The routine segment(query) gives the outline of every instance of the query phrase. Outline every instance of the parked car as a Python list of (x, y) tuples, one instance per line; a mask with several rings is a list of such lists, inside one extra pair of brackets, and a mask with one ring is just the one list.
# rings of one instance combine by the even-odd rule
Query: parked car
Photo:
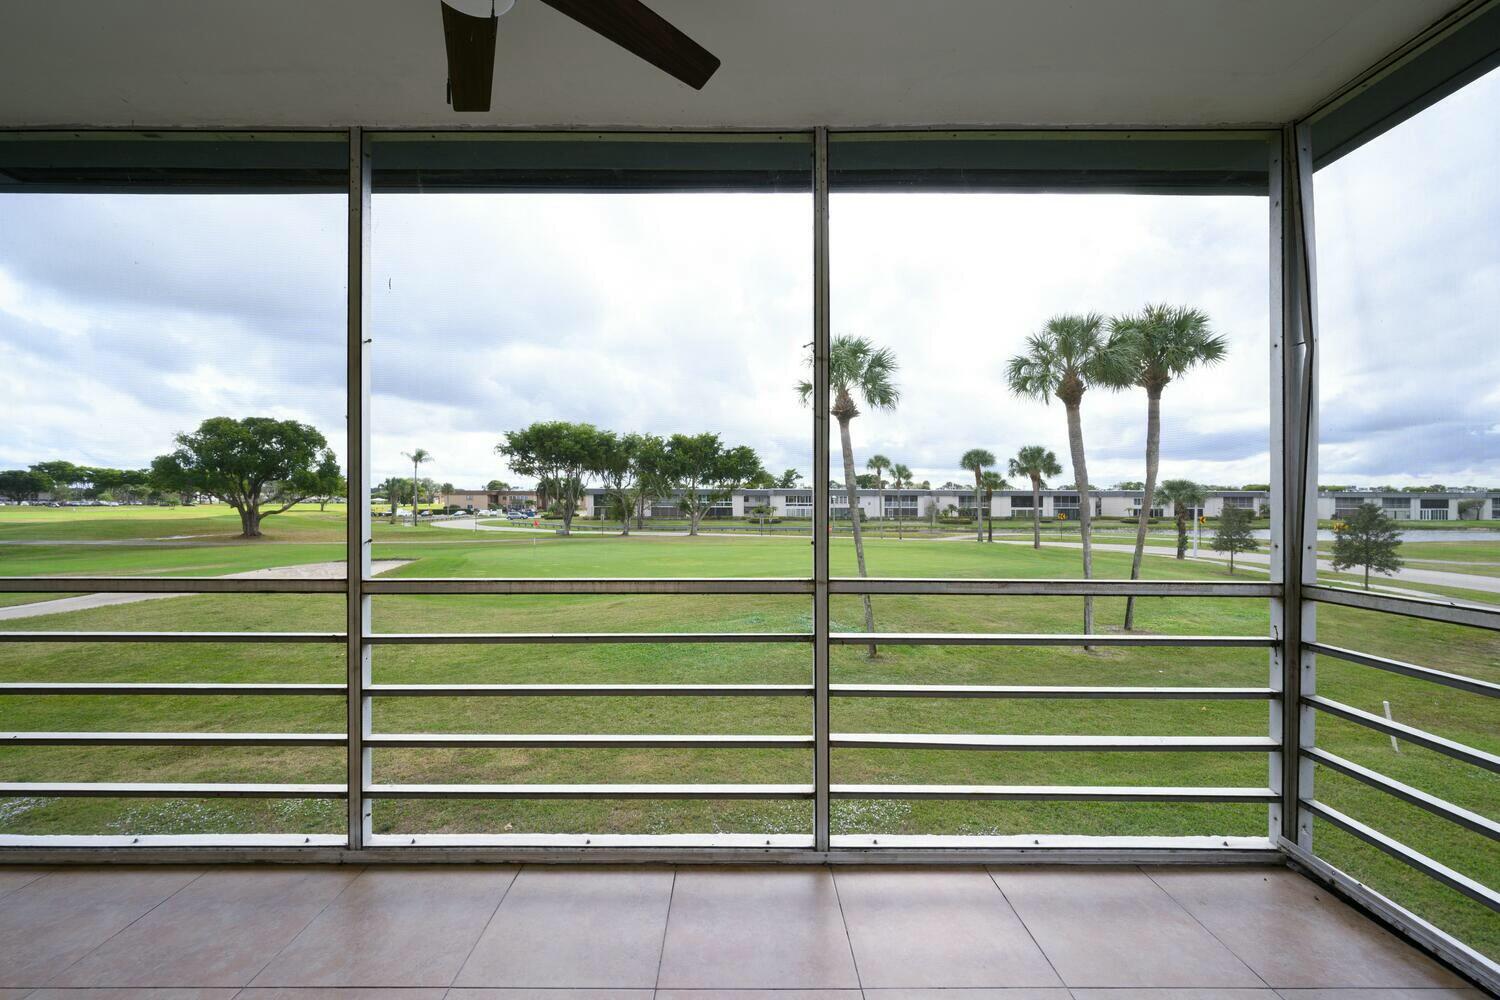
[(506, 518), (509, 520), (524, 520), (528, 518), (528, 515), (522, 511), (513, 510), (506, 513)]

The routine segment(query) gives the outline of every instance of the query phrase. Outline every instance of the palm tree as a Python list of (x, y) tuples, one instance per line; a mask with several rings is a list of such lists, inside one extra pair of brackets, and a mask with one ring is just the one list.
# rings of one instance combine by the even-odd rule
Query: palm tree
[[(830, 347), (829, 376), (831, 398), (830, 413), (839, 425), (845, 479), (858, 572), (861, 577), (867, 577), (850, 427), (851, 422), (860, 412), (856, 397), (872, 410), (892, 410), (900, 399), (900, 391), (892, 379), (899, 366), (892, 351), (886, 347), (877, 348), (866, 338), (847, 335), (833, 337)], [(862, 595), (866, 632), (874, 632), (873, 612), (869, 595)], [(812, 381), (802, 381), (796, 387), (805, 405), (811, 400), (814, 389)], [(872, 658), (878, 651), (873, 643), (867, 648)]]
[(1161, 497), (1173, 504), (1177, 533), (1176, 559), (1181, 560), (1185, 559), (1187, 544), (1187, 511), (1200, 507), (1205, 502), (1206, 494), (1203, 487), (1189, 480), (1183, 479), (1171, 479), (1163, 482), (1160, 487)]
[[(908, 489), (912, 486), (912, 471), (903, 464), (894, 464), (892, 470), (893, 484), (898, 491)], [(904, 540), (904, 534), (902, 520), (899, 512), (897, 517), (898, 535), (898, 540)], [(898, 513), (902, 506), (898, 501)]]
[(982, 482), (985, 492), (985, 502), (984, 507), (988, 529), (987, 536), (989, 542), (993, 542), (993, 526), (992, 503), (993, 493), (998, 490), (1005, 490), (1010, 488), (1010, 484), (997, 472), (985, 471), (982, 477)]
[(414, 452), (408, 453), (402, 452), (405, 457), (413, 462), (413, 479), (412, 500), (413, 506), (412, 519), (413, 527), (418, 526), (418, 494), (419, 490), (418, 471), (420, 464), (433, 460), (432, 455), (424, 449), (418, 448)]
[(883, 538), (885, 531), (885, 521), (884, 490), (885, 486), (884, 473), (891, 468), (892, 463), (885, 455), (876, 454), (867, 459), (866, 468), (874, 475), (878, 497), (878, 505), (880, 520), (880, 532)]
[[(1072, 463), (1079, 503), (1084, 578), (1092, 577), (1091, 525), (1092, 509), (1081, 424), (1081, 400), (1090, 386), (1117, 388), (1128, 382), (1131, 372), (1119, 346), (1107, 341), (1102, 334), (1103, 320), (1097, 313), (1081, 315), (1067, 314), (1051, 317), (1041, 332), (1028, 337), (1026, 352), (1010, 359), (1006, 375), (1013, 394), (1046, 402), (1055, 395), (1065, 406)], [(1084, 633), (1093, 633), (1093, 598), (1085, 596), (1084, 601)]]
[(1040, 549), (1040, 490), (1046, 486), (1045, 478), (1062, 474), (1062, 469), (1057, 460), (1055, 453), (1040, 445), (1022, 447), (1008, 463), (1008, 474), (1014, 477), (1029, 477), (1032, 487), (1033, 549)]
[(980, 508), (983, 474), (986, 467), (995, 464), (995, 455), (988, 450), (976, 448), (965, 452), (960, 460), (960, 466), (972, 472), (974, 476), (976, 531), (976, 541), (983, 542), (983, 520), (980, 514)]
[[(1194, 367), (1218, 364), (1227, 353), (1227, 341), (1211, 332), (1207, 315), (1198, 310), (1184, 306), (1147, 305), (1140, 314), (1111, 320), (1111, 340), (1118, 340), (1122, 348), (1129, 351), (1133, 368), (1132, 383), (1146, 390), (1148, 401), (1146, 444), (1146, 474), (1141, 514), (1138, 522), (1130, 579), (1139, 579), (1159, 465), (1160, 439), (1160, 399), (1165, 387)], [(1127, 631), (1133, 628), (1134, 596), (1127, 596), (1124, 627)]]

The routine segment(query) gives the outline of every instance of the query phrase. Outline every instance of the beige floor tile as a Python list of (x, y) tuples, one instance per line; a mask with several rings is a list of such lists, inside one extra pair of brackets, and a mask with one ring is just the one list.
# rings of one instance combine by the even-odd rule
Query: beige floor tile
[(861, 983), (864, 988), (899, 987), (944, 987), (1061, 986), (1061, 981), (984, 868), (916, 869), (840, 869), (834, 875)]
[(279, 988), (248, 988), (237, 993), (236, 1000), (443, 1000), (447, 991), (441, 988), (306, 988), (283, 987)]
[(639, 989), (565, 988), (558, 989), (528, 988), (455, 988), (448, 991), (446, 1000), (652, 1000), (652, 991)]
[(236, 866), (211, 870), (51, 981), (57, 986), (244, 986), (360, 873), (358, 869), (312, 866), (246, 867)]
[(446, 867), (371, 868), (358, 877), (251, 982), (255, 986), (304, 986), (429, 987), (449, 986), (516, 874), (515, 867), (458, 865)]
[(30, 883), (48, 873), (52, 869), (35, 866), (30, 866), (19, 865), (15, 866), (0, 866), (0, 896)]
[(238, 988), (142, 988), (123, 987), (79, 989), (65, 988), (45, 988), (28, 993), (28, 999), (45, 1000), (232, 1000), (238, 992)]
[(199, 876), (203, 870), (166, 867), (120, 868), (83, 868), (58, 871), (7, 893), (0, 905), (0, 987), (40, 986)]
[(1068, 989), (1061, 987), (1009, 987), (1005, 988), (890, 988), (865, 989), (864, 1000), (1070, 1000), (1072, 995)]
[(861, 1000), (861, 993), (857, 990), (827, 989), (792, 990), (770, 989), (765, 990), (747, 989), (731, 989), (727, 990), (659, 990), (656, 994), (656, 1000)]
[(1464, 984), (1455, 976), (1304, 877), (1286, 869), (1156, 868), (1147, 873), (1273, 987), (1458, 987)]
[(1276, 994), (1285, 1000), (1484, 1000), (1484, 995), (1480, 990), (1471, 988), (1419, 988), (1410, 987), (1389, 989), (1347, 988), (1279, 989)]
[(682, 868), (677, 874), (658, 983), (662, 989), (766, 989), (859, 988), (831, 874), (822, 867), (787, 868)]
[(1257, 988), (1187, 988), (1177, 989), (1143, 988), (1107, 989), (1076, 989), (1072, 991), (1073, 1000), (1280, 1000), (1274, 990)]
[(1000, 888), (1066, 984), (1072, 987), (1260, 987), (1267, 985), (1144, 874), (1135, 868), (1058, 869), (1046, 867), (991, 868)]
[(673, 881), (671, 868), (636, 868), (606, 869), (533, 866), (522, 870), (456, 980), (458, 986), (651, 988), (655, 986)]

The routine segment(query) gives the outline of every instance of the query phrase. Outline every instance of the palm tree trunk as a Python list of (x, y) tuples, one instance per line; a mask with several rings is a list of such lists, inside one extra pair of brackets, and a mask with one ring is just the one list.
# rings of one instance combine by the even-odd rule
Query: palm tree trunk
[[(857, 486), (849, 424), (848, 419), (839, 419), (841, 446), (846, 486), (858, 572), (860, 577), (867, 577), (861, 522), (857, 500)], [(862, 595), (866, 632), (874, 633), (873, 613), (870, 595)], [(877, 655), (877, 647), (873, 643), (868, 646), (868, 655), (872, 658)]]
[(417, 511), (418, 481), (418, 464), (414, 462), (414, 467), (412, 501), (412, 525), (414, 528), (418, 526)]
[(1184, 561), (1187, 545), (1187, 525), (1184, 505), (1180, 502), (1174, 501), (1176, 525), (1178, 538), (1177, 539), (1176, 559)]
[(976, 524), (976, 541), (980, 542), (984, 542), (983, 527), (983, 519), (980, 513), (981, 481), (981, 472), (976, 468), (975, 475), (975, 508), (974, 508)]
[[(1075, 485), (1079, 495), (1080, 531), (1082, 546), (1083, 578), (1088, 579), (1092, 577), (1092, 556), (1091, 545), (1092, 505), (1088, 490), (1088, 481), (1081, 424), (1081, 414), (1079, 405), (1074, 403), (1065, 405), (1071, 458), (1075, 473)], [(1085, 634), (1092, 634), (1094, 623), (1092, 597), (1086, 595), (1083, 599), (1084, 617), (1083, 630)]]
[[(1141, 509), (1138, 523), (1130, 576), (1131, 580), (1139, 580), (1159, 463), (1160, 421), (1160, 390), (1148, 389), (1148, 404), (1146, 446), (1146, 476)], [(1134, 623), (1134, 595), (1127, 596), (1124, 624), (1125, 631), (1132, 631)]]
[(1033, 548), (1039, 550), (1040, 546), (1040, 479), (1033, 475), (1032, 479), (1033, 519)]

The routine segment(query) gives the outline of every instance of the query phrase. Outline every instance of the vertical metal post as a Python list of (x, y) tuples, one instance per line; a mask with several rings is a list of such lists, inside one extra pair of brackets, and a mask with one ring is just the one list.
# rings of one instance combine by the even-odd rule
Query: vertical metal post
[(829, 517), (829, 479), (830, 335), (828, 129), (819, 127), (814, 136), (813, 232), (814, 310), (813, 377), (814, 448), (813, 453), (814, 514), (813, 529), (814, 766), (814, 849), (828, 851), (830, 843), (830, 694)]
[(1316, 293), (1313, 242), (1311, 149), (1308, 127), (1289, 125), (1283, 128), (1273, 174), (1273, 242), (1277, 255), (1274, 282), (1272, 355), (1279, 368), (1272, 373), (1279, 420), (1273, 449), (1279, 459), (1273, 517), (1273, 581), (1279, 575), (1284, 591), (1278, 608), (1273, 606), (1273, 623), (1283, 640), (1273, 661), (1272, 684), (1281, 690), (1280, 710), (1272, 715), (1281, 749), (1273, 783), (1280, 793), (1279, 827), (1271, 833), (1311, 852), (1312, 818), (1298, 806), (1299, 799), (1312, 798), (1314, 764), (1300, 752), (1315, 742), (1314, 711), (1301, 705), (1302, 697), (1315, 693), (1315, 655), (1303, 651), (1303, 643), (1316, 640), (1316, 604), (1303, 600), (1303, 587), (1317, 582), (1317, 418)]
[(370, 648), (366, 643), (371, 609), (363, 585), (371, 570), (371, 526), (368, 500), (370, 387), (366, 329), (369, 265), (371, 161), (366, 137), (360, 127), (348, 130), (348, 175), (346, 399), (347, 416), (346, 607), (348, 845), (354, 851), (364, 846), (370, 834), (370, 811), (362, 792), (370, 781), (371, 759), (364, 738), (370, 731), (370, 700), (364, 693), (370, 681)]

